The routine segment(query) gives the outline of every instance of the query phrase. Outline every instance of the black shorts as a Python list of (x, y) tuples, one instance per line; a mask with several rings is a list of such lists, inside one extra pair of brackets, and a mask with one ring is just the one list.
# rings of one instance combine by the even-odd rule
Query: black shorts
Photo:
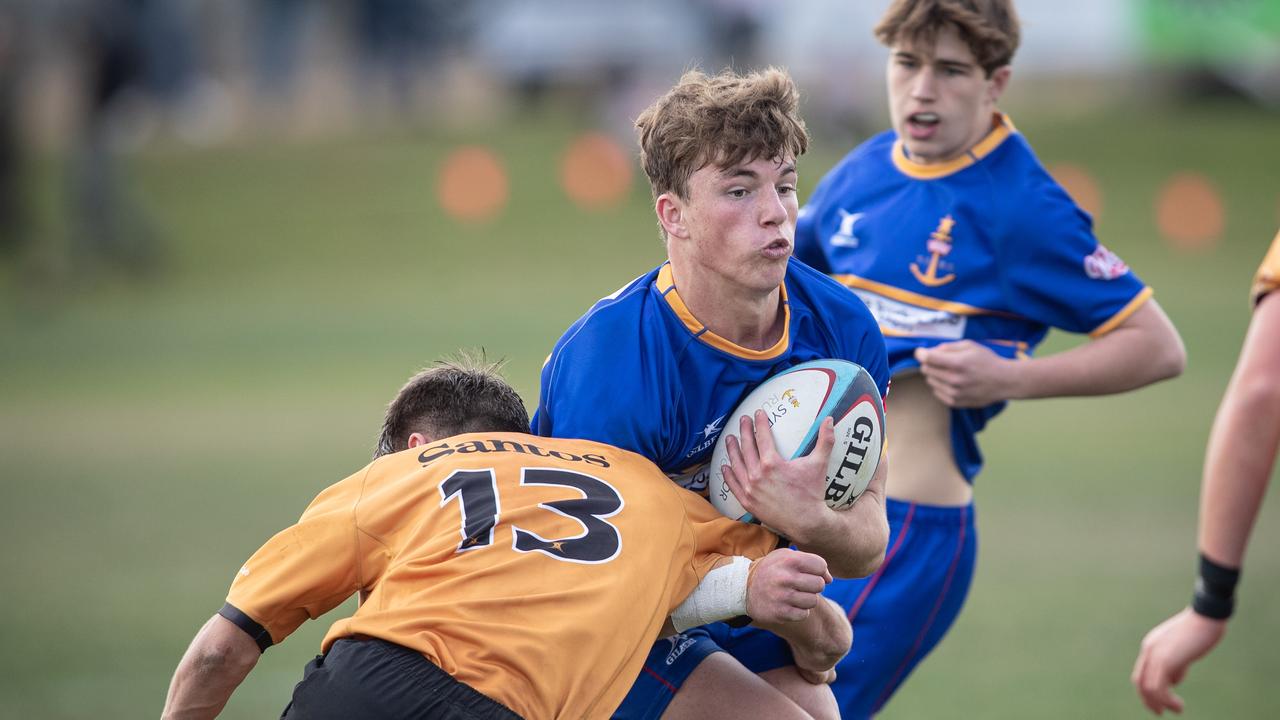
[(348, 720), (360, 718), (375, 720), (423, 719), (458, 720), (520, 720), (519, 716), (504, 706), (454, 678), (417, 651), (378, 639), (343, 639), (335, 642), (326, 655), (318, 656), (306, 666), (302, 681), (295, 687), (292, 700), (280, 717), (290, 720)]

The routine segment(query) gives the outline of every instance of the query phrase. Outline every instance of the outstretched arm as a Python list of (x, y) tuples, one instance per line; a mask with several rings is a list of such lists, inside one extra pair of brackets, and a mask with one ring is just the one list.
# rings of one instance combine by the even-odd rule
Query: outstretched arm
[[(1223, 398), (1210, 433), (1200, 499), (1199, 549), (1214, 564), (1238, 571), (1280, 447), (1280, 300), (1275, 293), (1264, 298), (1256, 308), (1234, 373)], [(1183, 701), (1171, 688), (1181, 682), (1191, 664), (1212, 650), (1225, 634), (1227, 620), (1208, 617), (1188, 607), (1151, 630), (1144, 638), (1131, 678), (1145, 705), (1157, 715), (1167, 709), (1181, 713)]]
[(834, 426), (829, 418), (823, 421), (815, 447), (808, 455), (787, 462), (776, 450), (766, 413), (758, 410), (754, 419), (743, 418), (738, 438), (727, 437), (729, 462), (723, 475), (734, 495), (743, 506), (764, 524), (795, 543), (798, 548), (815, 553), (826, 559), (833, 575), (839, 577), (864, 577), (874, 572), (883, 560), (889, 533), (884, 497), (887, 458), (881, 457), (876, 473), (867, 488), (852, 507), (839, 511), (830, 509), (825, 502), (825, 477), (827, 464), (834, 444)]
[(1206, 555), (1223, 565), (1239, 568), (1242, 564), (1249, 536), (1262, 501), (1280, 444), (1280, 295), (1279, 291), (1265, 297), (1256, 308), (1238, 363), (1212, 427), (1207, 451), (1200, 505), (1199, 546)]
[(228, 620), (215, 614), (198, 632), (180, 662), (171, 681), (162, 715), (167, 720), (193, 720), (217, 717), (234, 691), (243, 681), (256, 664), (261, 654), (257, 643), (245, 632)]
[(1004, 359), (980, 344), (964, 340), (916, 350), (916, 356), (925, 378), (936, 397), (949, 407), (981, 407), (1004, 400), (1069, 396), (1107, 395), (1126, 391), (1179, 375), (1185, 366), (1185, 350), (1177, 331), (1154, 299), (1148, 301), (1111, 331), (1072, 349), (1042, 357), (1018, 360)]

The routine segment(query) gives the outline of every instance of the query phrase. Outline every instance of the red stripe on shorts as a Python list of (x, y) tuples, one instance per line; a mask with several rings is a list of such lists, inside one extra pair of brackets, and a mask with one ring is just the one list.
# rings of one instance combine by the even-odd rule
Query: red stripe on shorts
[(878, 712), (896, 684), (898, 680), (921, 645), (946, 597), (965, 544), (967, 529), (967, 515), (970, 510), (966, 506), (962, 512), (962, 518), (957, 546), (942, 588), (937, 600), (926, 622), (922, 628), (914, 644), (876, 701), (872, 713)]
[(673, 694), (677, 691), (677, 687), (672, 684), (646, 665), (647, 666), (642, 666), (642, 670), (650, 675), (657, 680), (663, 685), (667, 687)]
[(868, 583), (848, 612), (848, 619), (852, 621), (877, 583), (902, 544), (908, 532), (916, 507), (916, 503), (911, 503), (896, 541), (879, 568)]

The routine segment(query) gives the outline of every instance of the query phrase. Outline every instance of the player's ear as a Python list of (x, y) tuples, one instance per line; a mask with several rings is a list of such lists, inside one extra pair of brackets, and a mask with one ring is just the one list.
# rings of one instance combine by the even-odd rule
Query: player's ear
[(655, 205), (655, 211), (661, 224), (667, 235), (679, 238), (689, 238), (689, 233), (685, 223), (683, 202), (671, 192), (667, 192), (658, 196)]
[(410, 448), (414, 448), (431, 442), (432, 441), (423, 434), (418, 432), (414, 432), (409, 437), (407, 447)]
[(992, 72), (988, 86), (987, 92), (989, 101), (993, 104), (997, 103), (1007, 86), (1011, 75), (1011, 66), (1006, 64), (998, 68)]

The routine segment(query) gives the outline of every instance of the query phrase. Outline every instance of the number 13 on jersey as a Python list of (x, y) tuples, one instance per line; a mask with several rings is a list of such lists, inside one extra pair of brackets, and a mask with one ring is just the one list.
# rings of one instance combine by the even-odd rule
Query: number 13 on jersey
[[(513, 550), (524, 553), (539, 552), (561, 561), (590, 564), (606, 563), (615, 558), (621, 550), (622, 538), (616, 527), (605, 519), (618, 513), (624, 506), (624, 500), (616, 488), (594, 476), (562, 469), (521, 467), (520, 485), (561, 487), (571, 489), (582, 496), (539, 503), (537, 508), (576, 521), (583, 529), (579, 535), (547, 539), (530, 529), (512, 526)], [(502, 522), (503, 511), (495, 471), (491, 469), (456, 470), (440, 484), (441, 508), (457, 501), (460, 509), (460, 542), (456, 552), (478, 551), (493, 546), (495, 527)]]

